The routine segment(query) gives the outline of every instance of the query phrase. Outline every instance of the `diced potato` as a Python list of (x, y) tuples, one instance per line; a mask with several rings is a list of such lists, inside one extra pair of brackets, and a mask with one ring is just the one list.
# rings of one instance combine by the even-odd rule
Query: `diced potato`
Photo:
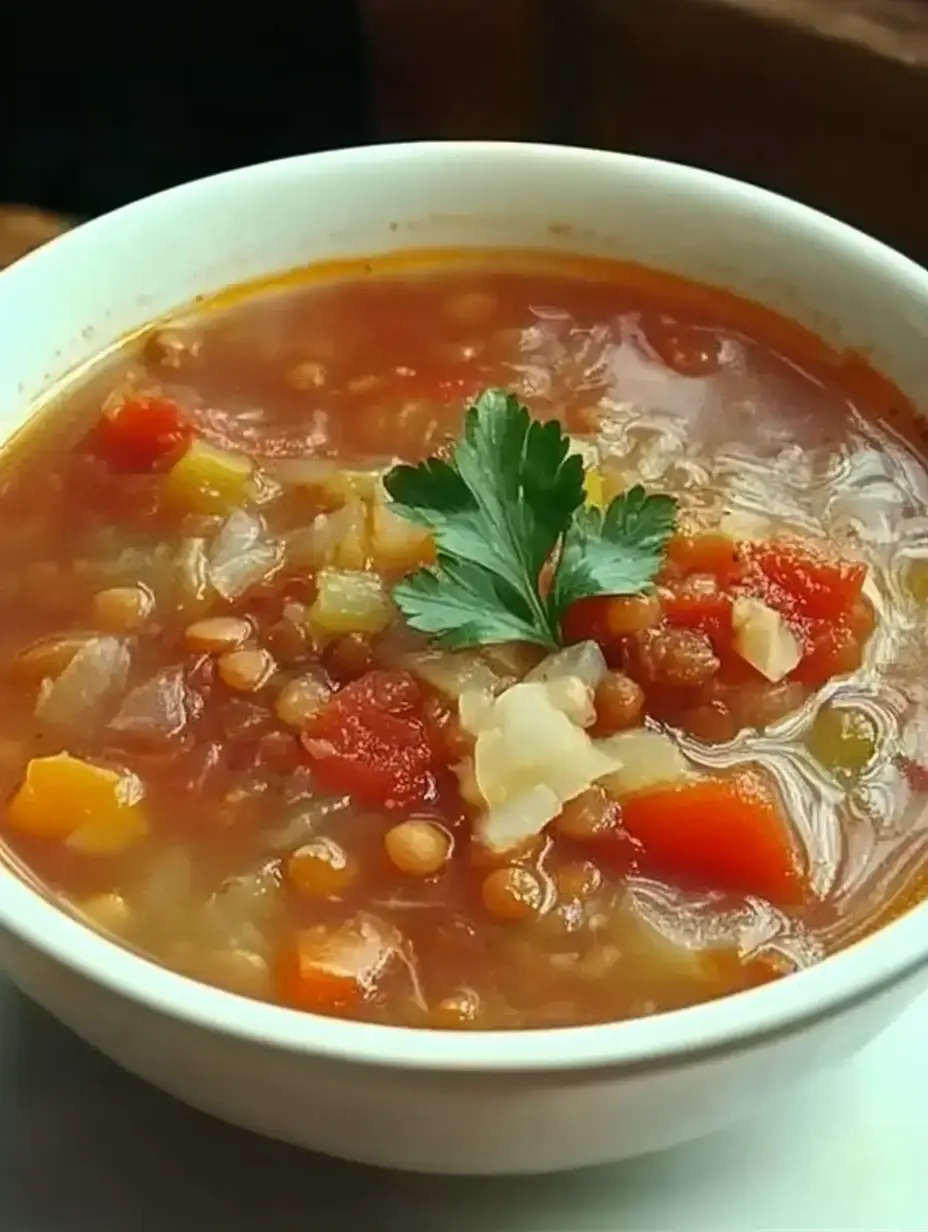
[(747, 597), (738, 597), (732, 607), (733, 645), (739, 656), (754, 667), (771, 683), (778, 683), (797, 667), (802, 657), (802, 650), (797, 639), (779, 613), (758, 599)]
[(248, 488), (253, 472), (252, 462), (244, 455), (219, 448), (196, 438), (187, 451), (170, 470), (165, 478), (164, 492), (167, 499), (180, 507), (201, 514), (226, 513), (246, 503)]
[[(524, 683), (513, 686), (494, 701), (492, 715), (477, 736), (474, 757), (476, 784), (491, 809), (475, 826), (476, 839), (490, 849), (503, 850), (510, 841), (512, 829), (524, 829), (530, 815), (537, 834), (558, 811), (553, 805), (565, 803), (591, 786), (596, 781), (619, 768), (619, 763), (599, 747), (551, 701), (546, 684)], [(507, 806), (517, 801), (527, 801), (516, 809), (516, 821), (511, 821)]]
[(617, 764), (617, 768), (598, 781), (609, 795), (618, 798), (684, 779), (688, 773), (687, 763), (677, 746), (669, 737), (661, 733), (642, 728), (621, 733), (600, 741), (598, 747)]
[(320, 572), (317, 581), (317, 594), (310, 610), (310, 618), (314, 626), (325, 633), (336, 634), (356, 632), (363, 633), (378, 633), (387, 627), (393, 619), (394, 607), (380, 577), (374, 573), (331, 569)]
[(13, 828), (36, 837), (63, 840), (72, 848), (85, 854), (100, 855), (114, 854), (135, 843), (147, 833), (148, 825), (142, 802), (143, 788), (135, 776), (98, 766), (64, 752), (51, 756), (32, 759), (27, 766), (25, 780), (8, 804), (7, 821)]
[(376, 500), (373, 505), (372, 516), (371, 551), (373, 559), (378, 569), (409, 571), (430, 562), (434, 556), (434, 544), (432, 536), (427, 528), (417, 525), (393, 512), (385, 500)]

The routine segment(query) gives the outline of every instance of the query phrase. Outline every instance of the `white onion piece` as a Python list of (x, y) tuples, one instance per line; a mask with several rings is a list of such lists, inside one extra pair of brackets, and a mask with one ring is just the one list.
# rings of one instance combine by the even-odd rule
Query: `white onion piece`
[(586, 728), (591, 727), (597, 719), (593, 691), (580, 679), (570, 676), (552, 678), (544, 685), (549, 699), (554, 706), (568, 717), (577, 727)]
[(475, 827), (475, 837), (481, 845), (496, 853), (515, 849), (543, 831), (546, 825), (560, 813), (562, 805), (557, 795), (547, 786), (539, 785), (492, 808), (479, 819)]
[(99, 719), (104, 709), (125, 687), (130, 664), (129, 650), (123, 642), (114, 637), (100, 637), (89, 641), (77, 651), (57, 678), (43, 682), (35, 712), (38, 719), (51, 724), (76, 729), (92, 727)]
[(458, 714), (461, 725), (465, 731), (475, 736), (492, 725), (493, 707), (493, 694), (487, 691), (478, 689), (468, 689), (463, 692), (458, 700)]
[(363, 505), (356, 501), (352, 501), (332, 512), (318, 514), (309, 526), (299, 528), (286, 535), (285, 550), (288, 563), (292, 569), (317, 569), (334, 564), (340, 545), (364, 534), (365, 514)]
[(641, 728), (612, 736), (598, 742), (597, 748), (614, 762), (616, 768), (599, 780), (601, 786), (612, 796), (618, 798), (655, 787), (667, 785), (684, 780), (689, 774), (688, 764), (674, 742), (662, 733)]
[(109, 727), (119, 733), (143, 740), (167, 741), (182, 735), (187, 723), (187, 694), (182, 667), (177, 666), (164, 669), (129, 692)]
[(802, 657), (802, 650), (797, 639), (779, 613), (758, 599), (747, 597), (738, 597), (732, 607), (733, 646), (737, 654), (754, 667), (771, 683), (778, 683), (797, 667)]
[(236, 510), (226, 521), (210, 550), (207, 570), (210, 583), (223, 598), (233, 601), (272, 575), (281, 562), (281, 550), (278, 544), (264, 539), (263, 526), (259, 520), (242, 510)]
[(477, 737), (474, 754), (475, 783), (492, 811), (541, 786), (554, 793), (562, 804), (582, 793), (598, 780), (618, 767), (616, 760), (598, 748), (582, 730), (552, 704), (545, 685), (534, 683), (521, 683), (510, 688), (495, 700), (488, 724)]
[(546, 683), (555, 679), (566, 677), (577, 679), (591, 691), (595, 691), (607, 672), (607, 665), (599, 645), (593, 641), (585, 641), (553, 653), (547, 657), (524, 677), (527, 682), (537, 682)]
[(205, 538), (189, 538), (182, 541), (178, 550), (175, 565), (179, 605), (182, 610), (202, 602), (206, 597), (209, 590), (208, 563)]
[(463, 694), (476, 692), (493, 696), (512, 681), (494, 670), (478, 652), (468, 651), (455, 652), (435, 650), (411, 652), (404, 657), (404, 665), (418, 678), (433, 688), (449, 701), (458, 701)]

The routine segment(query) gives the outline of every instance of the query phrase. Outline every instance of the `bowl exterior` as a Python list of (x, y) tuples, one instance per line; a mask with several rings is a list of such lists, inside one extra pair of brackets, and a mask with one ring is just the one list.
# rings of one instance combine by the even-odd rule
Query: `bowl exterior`
[(880, 1034), (928, 984), (927, 969), (842, 1013), (767, 1040), (699, 1059), (683, 1059), (643, 1071), (571, 1070), (513, 1075), (434, 1073), (339, 1063), (199, 1028), (114, 993), (49, 959), (8, 933), (0, 937), (0, 959), (19, 987), (71, 1029), (131, 1072), (199, 1110), (259, 1134), (338, 1157), (392, 1169), (451, 1174), (507, 1174), (552, 1172), (618, 1161), (700, 1137), (762, 1110), (765, 1104), (818, 1071), (841, 1064)]

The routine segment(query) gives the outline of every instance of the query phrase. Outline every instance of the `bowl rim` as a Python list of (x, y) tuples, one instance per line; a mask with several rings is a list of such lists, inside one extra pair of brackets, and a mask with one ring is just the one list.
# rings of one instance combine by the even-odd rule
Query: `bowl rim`
[[(91, 930), (0, 862), (0, 924), (30, 947), (95, 984), (177, 1022), (291, 1053), (346, 1063), (453, 1074), (557, 1074), (565, 1071), (646, 1070), (751, 1047), (837, 1015), (901, 982), (928, 963), (928, 902), (811, 968), (765, 986), (671, 1013), (607, 1024), (549, 1029), (468, 1032), (397, 1027), (320, 1016), (248, 999), (191, 980)], [(359, 164), (396, 171), (408, 162), (436, 157), (498, 160), (501, 174), (519, 159), (535, 162), (555, 175), (619, 169), (671, 191), (689, 191), (706, 202), (719, 199), (790, 227), (800, 243), (828, 242), (896, 283), (899, 291), (928, 304), (928, 272), (888, 246), (820, 212), (769, 191), (706, 170), (632, 154), (544, 144), (478, 141), (428, 141), (366, 146), (308, 154), (257, 164), (182, 184), (119, 208), (59, 237), (11, 267), (0, 281), (0, 303), (19, 294), (81, 247), (106, 246), (106, 232), (113, 220), (130, 217), (140, 231), (157, 224), (158, 210), (166, 197), (175, 204), (224, 191), (249, 179), (297, 180), (306, 166), (334, 176)]]

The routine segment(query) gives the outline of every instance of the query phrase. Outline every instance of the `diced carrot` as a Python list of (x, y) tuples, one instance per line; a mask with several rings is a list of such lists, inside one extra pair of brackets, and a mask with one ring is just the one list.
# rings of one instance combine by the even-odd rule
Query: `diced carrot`
[(113, 470), (132, 472), (147, 472), (160, 469), (180, 457), (193, 438), (193, 429), (184, 419), (177, 405), (167, 398), (155, 396), (149, 397), (140, 396), (128, 399), (113, 411), (102, 416), (93, 432), (92, 441), (95, 450)]
[(143, 837), (149, 828), (141, 802), (141, 785), (135, 777), (89, 763), (63, 752), (56, 755), (30, 760), (23, 783), (8, 803), (6, 814), (7, 823), (13, 828), (38, 838), (63, 840), (72, 849), (88, 855), (110, 855), (123, 850)]
[(680, 879), (689, 885), (741, 895), (757, 895), (780, 907), (794, 905), (803, 897), (804, 886), (794, 838), (774, 794), (757, 771), (745, 770), (726, 778), (708, 778), (642, 793), (623, 801), (622, 825), (641, 846), (642, 867), (660, 876)]
[(328, 1014), (350, 1013), (375, 992), (379, 980), (398, 951), (398, 936), (375, 918), (363, 915), (332, 930), (320, 927), (299, 931), (281, 956), (277, 970), (277, 992), (283, 1002), (303, 1010)]
[(714, 575), (722, 586), (730, 585), (742, 575), (742, 561), (739, 546), (731, 537), (718, 532), (709, 532), (691, 536), (679, 534), (672, 538), (667, 549), (667, 558), (683, 574), (704, 573)]
[(867, 570), (863, 563), (842, 560), (817, 543), (788, 540), (772, 540), (767, 542), (745, 545), (749, 590), (787, 616), (833, 621), (848, 616), (860, 596)]

